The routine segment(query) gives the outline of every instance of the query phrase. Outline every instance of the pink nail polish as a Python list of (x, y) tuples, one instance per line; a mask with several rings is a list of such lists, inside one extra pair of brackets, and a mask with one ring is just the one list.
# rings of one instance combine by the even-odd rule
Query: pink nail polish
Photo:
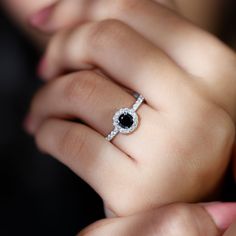
[(54, 4), (52, 5), (51, 5), (37, 12), (29, 18), (29, 21), (31, 25), (37, 28), (41, 28), (48, 20), (51, 14), (53, 9), (54, 9), (55, 4)]
[(220, 230), (225, 231), (236, 219), (236, 203), (214, 203), (216, 204), (211, 204), (207, 206), (204, 206), (205, 208), (212, 217), (212, 218), (217, 226)]

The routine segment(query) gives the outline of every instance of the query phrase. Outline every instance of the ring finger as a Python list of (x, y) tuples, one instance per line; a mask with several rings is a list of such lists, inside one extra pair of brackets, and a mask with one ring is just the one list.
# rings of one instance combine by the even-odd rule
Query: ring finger
[[(31, 132), (34, 133), (45, 119), (52, 117), (70, 119), (78, 118), (97, 131), (104, 136), (107, 136), (113, 128), (112, 125), (112, 117), (117, 110), (123, 107), (132, 107), (135, 101), (135, 98), (119, 86), (107, 79), (91, 71), (84, 71), (67, 75), (49, 83), (36, 95), (33, 101), (30, 112), (31, 128)], [(142, 125), (134, 133), (127, 138), (123, 135), (118, 135), (114, 140), (114, 144), (131, 157), (137, 156), (135, 152), (137, 145), (141, 145), (144, 141), (143, 135), (142, 135), (149, 125), (155, 122), (159, 119), (155, 111), (146, 104), (142, 104), (137, 112), (142, 123)]]

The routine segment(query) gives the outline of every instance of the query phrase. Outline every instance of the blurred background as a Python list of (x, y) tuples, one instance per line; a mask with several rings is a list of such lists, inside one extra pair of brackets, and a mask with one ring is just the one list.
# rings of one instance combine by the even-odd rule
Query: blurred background
[(35, 73), (39, 56), (33, 47), (5, 16), (0, 11), (0, 236), (7, 236), (20, 235), (29, 236), (53, 236), (51, 235), (64, 236), (76, 235), (78, 231), (94, 221), (103, 217), (102, 203), (100, 199), (87, 185), (64, 166), (52, 158), (39, 153), (34, 144), (34, 140), (23, 131), (22, 124), (32, 96), (41, 84)]
[[(34, 143), (34, 140), (23, 131), (22, 124), (32, 96), (41, 85), (41, 83), (35, 72), (39, 57), (38, 53), (27, 39), (18, 30), (0, 9), (0, 191), (0, 236), (7, 236), (20, 235), (29, 236), (67, 236), (74, 235), (80, 230), (94, 221), (103, 217), (103, 208), (101, 200), (94, 191), (68, 169), (50, 157), (39, 153)], [(219, 31), (219, 35), (227, 42), (231, 42), (234, 38), (229, 32), (235, 28), (235, 19), (233, 19), (236, 8), (230, 7), (225, 15), (224, 23), (228, 25), (227, 30), (223, 30)], [(235, 186), (230, 169), (226, 178), (226, 183), (222, 191), (221, 200), (228, 201), (236, 201)]]

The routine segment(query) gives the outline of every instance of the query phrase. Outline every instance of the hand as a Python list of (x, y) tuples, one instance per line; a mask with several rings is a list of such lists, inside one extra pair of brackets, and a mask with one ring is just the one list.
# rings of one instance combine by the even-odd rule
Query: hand
[[(55, 1), (49, 6), (33, 14), (29, 19), (30, 24), (35, 28), (40, 31), (51, 35), (58, 31), (76, 24), (83, 22), (87, 22), (91, 21), (96, 20), (101, 17), (103, 18), (105, 13), (107, 18), (113, 18), (115, 14), (113, 13), (123, 4), (132, 6), (132, 0), (116, 0), (112, 1), (106, 0), (93, 1), (89, 0), (80, 0), (78, 3), (78, 0), (61, 0)], [(164, 5), (169, 8), (177, 10), (176, 5), (181, 5), (181, 9), (184, 8), (181, 4), (177, 4), (172, 0), (153, 0)], [(203, 5), (206, 7), (206, 4)]]
[[(104, 74), (88, 71), (84, 71), (68, 74), (50, 82), (37, 94), (32, 104), (28, 129), (35, 135), (39, 149), (54, 156), (64, 163), (89, 183), (102, 197), (109, 208), (117, 215), (128, 215), (175, 201), (197, 201), (213, 193), (220, 183), (228, 164), (234, 140), (234, 123), (235, 117), (234, 100), (235, 96), (234, 75), (235, 54), (212, 36), (202, 31), (165, 8), (151, 1), (140, 2), (140, 4), (134, 4), (131, 8), (122, 6), (122, 11), (117, 11), (116, 16), (119, 20), (108, 20), (80, 25), (58, 34), (51, 43), (46, 54), (43, 75), (49, 80), (59, 75), (65, 70), (81, 70), (99, 68)], [(141, 120), (139, 128), (130, 136), (118, 135), (111, 144), (103, 138), (112, 130), (112, 116), (118, 108), (133, 105), (134, 99), (125, 88), (141, 93), (146, 99), (146, 104), (142, 105), (138, 111)], [(85, 124), (68, 121), (76, 118), (83, 120)], [(154, 24), (157, 30), (152, 31)]]
[(108, 236), (112, 235), (127, 236), (167, 236), (220, 236), (225, 232), (224, 236), (234, 236), (236, 233), (235, 225), (232, 225), (226, 233), (225, 231), (236, 219), (236, 209), (235, 204), (212, 203), (204, 206), (202, 206), (195, 204), (174, 204), (132, 216), (120, 218), (108, 219), (97, 222), (84, 230), (77, 236)]

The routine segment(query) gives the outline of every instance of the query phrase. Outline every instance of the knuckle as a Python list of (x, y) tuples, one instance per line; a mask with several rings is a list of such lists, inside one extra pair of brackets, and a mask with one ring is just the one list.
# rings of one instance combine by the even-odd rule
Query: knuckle
[(178, 223), (183, 221), (187, 218), (189, 218), (189, 220), (192, 216), (192, 209), (188, 206), (190, 205), (184, 204), (178, 203), (180, 204), (171, 205), (170, 208), (171, 214), (169, 214), (173, 217), (170, 217), (170, 221), (171, 220), (175, 222), (179, 222)]
[[(193, 209), (189, 206), (191, 205), (183, 204), (174, 204), (176, 205), (171, 205), (167, 208), (166, 212), (165, 221), (164, 221), (166, 225), (163, 225), (163, 227), (168, 229), (173, 228), (175, 229), (175, 235), (184, 235), (187, 233), (189, 233), (189, 235), (193, 235), (200, 236), (196, 231), (196, 228), (192, 227), (195, 225), (191, 225), (191, 223), (196, 221), (195, 218)], [(186, 224), (186, 222), (189, 222), (189, 224)]]
[(112, 43), (114, 46), (114, 43), (121, 39), (124, 29), (124, 24), (118, 20), (112, 19), (107, 19), (109, 20), (104, 20), (100, 22), (93, 24), (88, 34), (88, 39), (93, 48), (94, 48), (109, 47)]
[(117, 12), (121, 12), (121, 13), (125, 12), (129, 12), (131, 10), (139, 4), (144, 2), (146, 1), (140, 0), (113, 0), (113, 9)]
[[(82, 72), (81, 72), (73, 74), (73, 75), (65, 86), (64, 89), (64, 96), (66, 100), (70, 103), (77, 105), (79, 101), (79, 103), (82, 104), (90, 102), (91, 100), (95, 101), (94, 97), (98, 88), (99, 84), (99, 82), (97, 78), (94, 74), (93, 72), (86, 71)], [(78, 106), (73, 106), (76, 107)]]
[(222, 158), (222, 157), (226, 157), (222, 159), (225, 160), (225, 169), (228, 161), (227, 154), (228, 158), (233, 145), (235, 137), (235, 126), (232, 119), (231, 118), (225, 111), (220, 108), (217, 109), (217, 108), (213, 111), (211, 124), (213, 124), (211, 128), (210, 138), (211, 140), (211, 144), (214, 148), (216, 155), (218, 154), (221, 158), (217, 158), (220, 162), (217, 164), (221, 166), (223, 163), (221, 162)]
[(82, 155), (86, 152), (87, 140), (87, 135), (84, 129), (83, 128), (77, 129), (79, 128), (74, 128), (74, 126), (70, 126), (62, 135), (59, 141), (58, 146), (59, 151), (60, 155), (67, 158), (68, 163), (72, 163), (73, 164), (78, 157), (79, 156), (84, 156)]
[(233, 142), (235, 135), (235, 127), (233, 122), (229, 115), (222, 109), (216, 105), (211, 105), (210, 108), (203, 111), (201, 116), (203, 120), (207, 120), (206, 124), (203, 127), (206, 133), (206, 135), (205, 135), (209, 142), (209, 145), (212, 146), (212, 150), (216, 150), (216, 153), (220, 154), (221, 156), (226, 154), (224, 153), (228, 153), (226, 149), (231, 148), (229, 144), (233, 144)]
[[(186, 136), (181, 140), (178, 139), (178, 135), (173, 137), (171, 136), (171, 143), (175, 147), (179, 154), (185, 154), (181, 156), (193, 156), (191, 154), (193, 150), (201, 150), (204, 157), (208, 154), (208, 161), (212, 163), (212, 157), (215, 158), (226, 154), (226, 148), (230, 148), (230, 144), (232, 144), (234, 139), (235, 133), (234, 123), (230, 117), (225, 111), (215, 104), (210, 101), (201, 99), (199, 103), (194, 103), (197, 105), (191, 110), (193, 115), (194, 113), (193, 119), (186, 118), (188, 125), (185, 125), (185, 127), (179, 126), (180, 130), (186, 132)], [(195, 137), (199, 137), (201, 139), (196, 139)], [(206, 159), (202, 163), (206, 163)], [(220, 160), (223, 158), (217, 158)], [(209, 167), (207, 164), (205, 167)]]
[[(189, 163), (187, 173), (192, 177), (188, 179), (191, 186), (195, 186), (198, 197), (202, 197), (205, 196), (214, 190), (215, 187), (223, 176), (228, 165), (229, 160), (233, 145), (235, 136), (235, 128), (233, 122), (227, 113), (217, 106), (210, 104), (210, 106), (206, 106), (199, 114), (201, 127), (195, 129), (196, 134), (193, 135), (196, 137), (200, 137), (200, 139), (192, 141), (189, 147), (192, 150), (188, 150), (189, 156), (192, 156)], [(194, 149), (198, 151), (198, 155), (191, 155)], [(208, 180), (206, 183), (206, 178)], [(214, 162), (214, 165), (211, 164)]]

